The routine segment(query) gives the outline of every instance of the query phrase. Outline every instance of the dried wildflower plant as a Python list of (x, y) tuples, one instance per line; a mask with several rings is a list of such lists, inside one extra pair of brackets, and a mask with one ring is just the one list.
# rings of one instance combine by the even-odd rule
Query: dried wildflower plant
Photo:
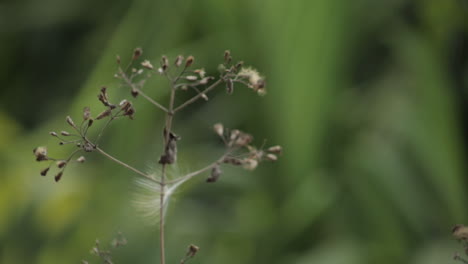
[[(465, 226), (461, 224), (456, 224), (452, 229), (452, 233), (453, 237), (461, 243), (463, 247), (464, 254), (468, 257), (468, 227)], [(461, 256), (459, 252), (456, 252), (453, 257), (454, 260), (464, 263), (468, 264), (468, 259)]]
[[(148, 101), (157, 109), (165, 113), (165, 122), (162, 128), (163, 151), (158, 161), (160, 168), (158, 173), (146, 173), (116, 158), (103, 150), (100, 143), (105, 131), (109, 128), (109, 124), (118, 119), (126, 119), (133, 120), (137, 114), (133, 103), (129, 98), (123, 99), (119, 102), (114, 102), (109, 99), (109, 88), (102, 86), (97, 97), (105, 109), (94, 115), (89, 107), (84, 107), (82, 115), (79, 122), (75, 122), (70, 116), (66, 116), (66, 121), (71, 131), (50, 132), (50, 135), (58, 140), (60, 145), (73, 145), (74, 149), (67, 158), (60, 159), (49, 156), (46, 147), (38, 147), (33, 150), (37, 162), (48, 162), (48, 166), (40, 171), (41, 176), (45, 176), (55, 167), (55, 174), (54, 178), (56, 182), (61, 180), (68, 165), (73, 162), (84, 163), (86, 159), (81, 155), (91, 152), (96, 152), (131, 171), (139, 177), (137, 184), (142, 190), (140, 198), (135, 203), (151, 218), (157, 218), (160, 232), (160, 263), (165, 264), (165, 246), (164, 221), (165, 211), (172, 195), (179, 186), (196, 176), (206, 175), (206, 183), (218, 182), (222, 174), (222, 167), (227, 165), (239, 167), (248, 170), (253, 170), (263, 161), (276, 161), (283, 150), (280, 146), (273, 146), (266, 148), (257, 148), (252, 144), (253, 136), (237, 129), (229, 129), (218, 123), (213, 126), (214, 133), (223, 141), (225, 150), (219, 158), (201, 169), (184, 174), (176, 173), (170, 177), (170, 168), (176, 164), (178, 151), (177, 143), (182, 138), (173, 127), (173, 120), (177, 114), (199, 100), (209, 101), (209, 93), (216, 88), (223, 87), (228, 94), (232, 94), (235, 87), (240, 84), (249, 88), (259, 95), (266, 95), (265, 80), (254, 68), (245, 67), (242, 61), (233, 64), (231, 55), (229, 51), (224, 52), (224, 62), (218, 66), (219, 75), (217, 77), (208, 75), (204, 68), (193, 69), (195, 59), (192, 55), (185, 58), (181, 54), (171, 62), (167, 56), (162, 56), (157, 68), (150, 61), (142, 58), (143, 52), (141, 48), (136, 48), (133, 52), (129, 64), (122, 68), (121, 56), (117, 56), (117, 72), (113, 76), (122, 82), (120, 86), (128, 89), (133, 99), (142, 98)], [(154, 75), (161, 75), (169, 81), (169, 100), (168, 104), (162, 104), (142, 91), (146, 81)], [(178, 93), (193, 93), (192, 97), (179, 105), (175, 104)], [(180, 263), (184, 263), (193, 257), (199, 248), (191, 244), (188, 252)], [(95, 133), (90, 133), (90, 129), (97, 122), (102, 122), (99, 130)]]

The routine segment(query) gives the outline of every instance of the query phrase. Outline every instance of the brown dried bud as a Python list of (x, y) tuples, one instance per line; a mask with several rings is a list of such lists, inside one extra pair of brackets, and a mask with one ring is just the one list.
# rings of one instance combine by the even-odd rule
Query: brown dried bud
[(278, 159), (278, 157), (274, 154), (269, 153), (269, 154), (266, 155), (266, 159), (270, 161), (277, 161)]
[(56, 132), (52, 131), (53, 132), (49, 132), (50, 135), (56, 137), (58, 136)]
[(62, 168), (66, 166), (67, 162), (68, 161), (60, 160), (62, 161), (57, 161), (56, 164), (58, 168)]
[(194, 58), (191, 54), (186, 60), (185, 67), (189, 67), (193, 64), (194, 60)]
[(76, 126), (74, 122), (73, 121), (70, 116), (67, 116), (66, 118), (66, 122), (71, 126), (74, 128), (76, 128)]
[(64, 136), (70, 136), (70, 133), (66, 131), (61, 131), (61, 135)]
[(250, 170), (254, 170), (258, 165), (258, 161), (254, 159), (244, 159), (242, 165), (244, 169)]
[(234, 165), (236, 166), (241, 165), (244, 163), (241, 160), (233, 157), (226, 157), (223, 162), (229, 164)]
[(216, 123), (213, 127), (216, 134), (220, 136), (221, 137), (223, 137), (224, 133), (224, 126), (220, 123)]
[(33, 152), (36, 157), (36, 161), (41, 161), (48, 160), (47, 153), (47, 148), (45, 147), (38, 147), (34, 149), (33, 148)]
[(96, 120), (99, 120), (110, 115), (111, 114), (111, 110), (109, 109), (107, 109), (105, 110), (99, 114), (96, 118)]
[(162, 67), (163, 71), (166, 71), (169, 66), (169, 61), (167, 57), (168, 56), (163, 55), (161, 59), (161, 69)]
[(206, 74), (205, 70), (203, 69), (205, 68), (200, 68), (202, 69), (198, 69), (194, 70), (194, 73), (196, 73), (201, 77), (199, 78), (204, 78)]
[(460, 240), (464, 240), (468, 239), (468, 227), (464, 226), (465, 225), (457, 224), (459, 225), (455, 225), (452, 229), (452, 234), (456, 239)]
[(108, 100), (107, 87), (103, 86), (102, 88), (101, 86), (100, 94), (98, 95), (98, 99), (102, 102), (104, 106), (109, 107), (112, 109), (116, 107), (112, 105), (111, 105)]
[(231, 54), (229, 50), (226, 50), (224, 53), (224, 60), (226, 64), (230, 63), (232, 59)]
[(237, 138), (234, 143), (236, 145), (242, 147), (247, 145), (252, 142), (253, 138), (251, 135), (246, 133), (240, 132), (239, 136)]
[(270, 147), (266, 150), (269, 152), (277, 154), (281, 154), (282, 152), (282, 147), (278, 145)]
[(189, 247), (189, 249), (187, 255), (191, 257), (194, 257), (199, 250), (199, 247), (195, 245), (191, 244)]
[(90, 108), (88, 107), (84, 107), (83, 112), (83, 118), (84, 120), (88, 120), (91, 116)]
[(234, 87), (234, 83), (232, 79), (228, 79), (226, 82), (226, 90), (228, 94), (232, 94), (233, 92)]
[(84, 156), (80, 156), (76, 161), (80, 163), (84, 163), (86, 160)]
[(92, 125), (94, 121), (92, 118), (88, 120), (88, 129), (91, 125), (92, 127)]
[(85, 152), (90, 152), (94, 151), (95, 148), (91, 143), (87, 142), (81, 147), (83, 148)]
[(134, 50), (132, 60), (136, 60), (137, 59), (141, 56), (143, 52), (141, 48), (137, 47), (139, 48), (137, 48)]
[(211, 173), (209, 178), (207, 178), (206, 182), (210, 183), (215, 182), (217, 181), (222, 173), (222, 172), (219, 165), (217, 165), (212, 168)]
[(119, 64), (120, 66), (121, 61), (121, 57), (118, 55), (116, 55), (116, 60), (117, 64)]
[(146, 60), (144, 60), (141, 64), (143, 67), (151, 70), (154, 68), (152, 64), (151, 65), (150, 61)]
[(239, 71), (242, 67), (244, 63), (243, 61), (239, 61), (235, 66), (236, 70)]
[(63, 171), (62, 171), (58, 173), (54, 178), (57, 183), (61, 178), (63, 174)]
[(48, 171), (49, 171), (50, 167), (48, 167), (46, 168), (42, 170), (41, 169), (40, 175), (45, 176), (46, 176)]
[(132, 88), (131, 91), (131, 95), (135, 98), (138, 96), (139, 92), (136, 88)]
[[(176, 161), (177, 157), (177, 141), (181, 138), (175, 134), (171, 132), (170, 131), (168, 141), (166, 145), (165, 152), (160, 158), (159, 163), (162, 164), (172, 164)], [(164, 132), (164, 137), (166, 132), (166, 130), (165, 129)]]
[(174, 63), (176, 67), (180, 67), (184, 59), (185, 58), (181, 55), (178, 55), (176, 58), (176, 59)]

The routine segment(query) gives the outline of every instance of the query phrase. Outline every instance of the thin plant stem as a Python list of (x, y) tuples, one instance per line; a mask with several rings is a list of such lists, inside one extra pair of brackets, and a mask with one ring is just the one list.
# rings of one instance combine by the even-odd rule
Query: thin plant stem
[(142, 176), (158, 183), (161, 183), (152, 177), (148, 175), (129, 165), (123, 162), (112, 156), (97, 146), (94, 148), (100, 153), (111, 160), (136, 173)]
[(173, 112), (175, 113), (181, 110), (187, 106), (193, 103), (199, 99), (204, 94), (212, 90), (222, 82), (223, 82), (223, 78), (219, 79), (215, 82), (205, 89), (200, 93), (188, 100), (174, 109)]
[(221, 164), (228, 155), (228, 153), (226, 153), (220, 158), (218, 160), (203, 168), (178, 178), (171, 181), (167, 182), (167, 184), (173, 184), (181, 181), (185, 181), (190, 179), (202, 173), (207, 171), (220, 164)]

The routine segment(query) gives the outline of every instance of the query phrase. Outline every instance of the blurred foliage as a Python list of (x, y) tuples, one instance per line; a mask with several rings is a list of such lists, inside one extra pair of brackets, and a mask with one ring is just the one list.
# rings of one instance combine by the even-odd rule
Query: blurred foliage
[[(210, 128), (217, 121), (252, 132), (258, 144), (264, 139), (284, 146), (285, 153), (278, 163), (267, 165), (250, 174), (229, 168), (217, 184), (203, 184), (202, 177), (179, 193), (169, 208), (167, 222), (168, 262), (177, 263), (183, 256), (188, 245), (195, 242), (202, 249), (192, 263), (407, 263), (424, 264), (450, 262), (452, 253), (459, 246), (449, 237), (451, 225), (466, 222), (468, 126), (468, 4), (467, 0), (371, 1), (304, 0), (288, 1), (143, 0), (127, 1), (25, 1), (0, 2), (0, 51), (2, 88), (0, 92), (0, 263), (77, 263), (82, 259), (98, 263), (88, 252), (96, 238), (109, 242), (119, 230), (128, 238), (128, 245), (116, 251), (115, 263), (158, 263), (157, 228), (145, 224), (132, 207), (133, 176), (96, 154), (90, 155), (86, 164), (70, 168), (60, 183), (38, 176), (42, 164), (35, 164), (30, 150), (37, 145), (49, 145), (52, 153), (67, 153), (47, 136), (48, 131), (65, 129), (64, 116), (80, 116), (82, 107), (88, 105), (96, 113), (102, 109), (95, 97), (100, 86), (118, 87), (113, 77), (116, 53), (127, 59), (135, 47), (142, 46), (146, 58), (156, 62), (160, 55), (194, 54), (198, 65), (214, 73), (225, 49), (231, 49), (233, 57), (258, 67), (267, 77), (269, 95), (261, 99), (238, 87), (232, 97), (219, 92), (210, 104), (195, 104), (176, 121), (175, 128), (183, 137), (180, 146), (180, 170), (185, 171), (198, 168), (215, 157), (218, 150)], [(141, 168), (150, 167), (160, 154), (162, 115), (143, 100), (136, 100), (137, 120), (116, 122), (103, 144), (108, 151)], [(164, 101), (167, 96), (164, 80), (153, 78), (146, 88), (151, 95)], [(127, 97), (129, 92), (113, 88), (110, 93), (116, 98)]]

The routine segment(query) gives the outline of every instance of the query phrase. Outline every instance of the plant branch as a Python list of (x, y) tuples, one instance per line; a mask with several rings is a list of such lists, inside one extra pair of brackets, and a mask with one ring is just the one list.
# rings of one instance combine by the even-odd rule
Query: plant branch
[(181, 181), (185, 181), (190, 179), (200, 174), (209, 170), (218, 165), (222, 163), (227, 156), (228, 156), (230, 152), (226, 152), (223, 156), (214, 162), (210, 164), (203, 168), (178, 178), (171, 181), (167, 182), (167, 184), (173, 184)]
[(187, 106), (193, 103), (199, 99), (202, 95), (207, 93), (212, 90), (221, 83), (223, 82), (223, 79), (220, 79), (218, 80), (205, 89), (200, 93), (188, 100), (174, 109), (173, 112), (175, 113), (181, 110)]
[(156, 181), (154, 182), (161, 183), (152, 177), (125, 163), (121, 161), (107, 153), (103, 150), (97, 146), (95, 148), (97, 151), (111, 160), (136, 173), (146, 178), (151, 180), (152, 181)]

